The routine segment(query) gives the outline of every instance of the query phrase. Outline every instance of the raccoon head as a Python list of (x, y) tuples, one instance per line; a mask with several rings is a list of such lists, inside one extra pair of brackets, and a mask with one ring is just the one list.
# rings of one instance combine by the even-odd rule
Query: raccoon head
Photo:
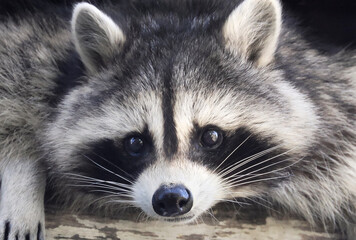
[(145, 13), (139, 20), (133, 18), (126, 32), (108, 16), (90, 4), (84, 3), (78, 4), (75, 9), (72, 24), (75, 47), (87, 71), (84, 83), (70, 91), (58, 107), (58, 113), (54, 121), (50, 124), (47, 136), (52, 153), (53, 170), (66, 187), (83, 193), (104, 205), (126, 203), (142, 209), (148, 216), (164, 220), (185, 222), (193, 220), (218, 202), (236, 198), (270, 194), (284, 182), (291, 178), (291, 170), (310, 149), (318, 126), (318, 120), (313, 104), (284, 78), (283, 71), (272, 66), (281, 26), (281, 8), (277, 0), (245, 0), (235, 8), (228, 17), (207, 21), (205, 16), (181, 18), (172, 11), (165, 15)]

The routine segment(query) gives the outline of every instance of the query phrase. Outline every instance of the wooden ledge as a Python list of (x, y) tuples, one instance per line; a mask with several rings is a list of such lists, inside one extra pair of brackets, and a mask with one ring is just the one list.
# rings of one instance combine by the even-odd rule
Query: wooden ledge
[(289, 219), (269, 216), (259, 208), (255, 209), (251, 208), (247, 211), (237, 211), (234, 207), (222, 205), (216, 208), (212, 212), (214, 217), (208, 215), (202, 218), (199, 223), (184, 225), (174, 224), (157, 221), (148, 220), (141, 216), (137, 212), (125, 211), (118, 219), (113, 219), (87, 214), (72, 214), (64, 212), (59, 212), (52, 208), (48, 208), (46, 216), (46, 232), (47, 240), (67, 239), (80, 240), (96, 240), (100, 239), (113, 240), (169, 240), (173, 239), (184, 240), (275, 240), (342, 240), (341, 236), (333, 233), (329, 234), (320, 229), (314, 229), (304, 221), (295, 219)]

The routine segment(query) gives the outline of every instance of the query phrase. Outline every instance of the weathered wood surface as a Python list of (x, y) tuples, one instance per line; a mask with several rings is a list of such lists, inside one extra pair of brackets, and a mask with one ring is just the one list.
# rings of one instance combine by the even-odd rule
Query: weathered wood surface
[(306, 222), (300, 220), (279, 218), (268, 216), (262, 213), (255, 212), (251, 214), (245, 214), (230, 208), (221, 207), (213, 210), (214, 218), (209, 215), (200, 220), (199, 223), (184, 225), (173, 224), (150, 220), (146, 220), (136, 212), (129, 212), (125, 211), (118, 219), (112, 219), (85, 214), (76, 215), (56, 211), (52, 209), (47, 211), (46, 234), (48, 240), (66, 239), (81, 240), (108, 239), (106, 240), (169, 240), (173, 239), (182, 240), (286, 240), (342, 240), (342, 237), (334, 233), (327, 233), (320, 229), (311, 228)]

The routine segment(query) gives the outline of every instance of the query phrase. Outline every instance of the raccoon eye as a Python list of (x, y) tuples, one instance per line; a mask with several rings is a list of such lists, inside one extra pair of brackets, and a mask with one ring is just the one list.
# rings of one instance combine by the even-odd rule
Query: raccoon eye
[(132, 156), (137, 157), (142, 156), (145, 152), (146, 148), (146, 144), (143, 138), (139, 136), (130, 136), (132, 137), (127, 137), (124, 141), (124, 147), (127, 153)]
[(214, 149), (220, 146), (222, 142), (223, 138), (222, 132), (219, 129), (209, 128), (202, 132), (200, 140), (202, 146), (206, 148), (213, 149)]

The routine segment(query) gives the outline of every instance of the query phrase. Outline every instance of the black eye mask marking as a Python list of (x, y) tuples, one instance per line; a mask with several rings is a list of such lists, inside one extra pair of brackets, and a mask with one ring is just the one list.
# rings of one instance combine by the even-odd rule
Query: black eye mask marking
[[(262, 179), (273, 178), (280, 176), (287, 176), (288, 174), (286, 166), (291, 165), (290, 157), (287, 153), (287, 151), (276, 144), (270, 139), (266, 139), (254, 134), (245, 128), (239, 128), (232, 134), (226, 134), (216, 126), (208, 126), (201, 128), (196, 125), (196, 131), (192, 133), (191, 141), (192, 147), (189, 155), (191, 160), (201, 163), (222, 176), (225, 181), (235, 184), (241, 184), (256, 183), (262, 181), (269, 184), (273, 184), (273, 180), (267, 182)], [(204, 141), (214, 147), (206, 147), (200, 143)]]
[[(101, 181), (106, 181), (104, 185), (111, 185), (107, 182), (112, 182), (112, 187), (116, 184), (123, 184), (131, 186), (135, 180), (147, 165), (151, 164), (156, 158), (151, 136), (147, 130), (143, 131), (145, 132), (128, 134), (124, 139), (119, 139), (115, 140), (111, 139), (100, 139), (94, 142), (87, 144), (85, 148), (78, 150), (75, 157), (79, 158), (80, 164), (75, 170), (76, 173), (80, 175)], [(88, 191), (88, 188), (83, 188), (83, 191)], [(95, 188), (99, 188), (97, 185)]]

